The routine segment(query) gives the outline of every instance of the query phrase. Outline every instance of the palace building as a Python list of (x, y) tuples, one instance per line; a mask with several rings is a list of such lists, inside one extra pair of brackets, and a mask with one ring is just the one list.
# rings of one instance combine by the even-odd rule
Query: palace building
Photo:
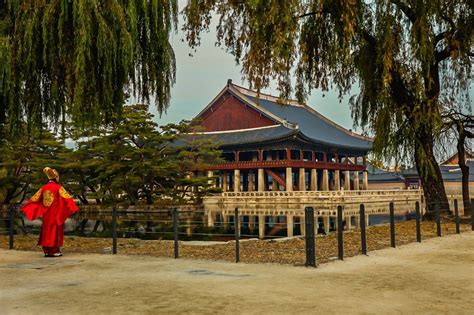
[(216, 179), (216, 184), (225, 192), (303, 191), (368, 190), (368, 183), (366, 157), (372, 146), (372, 140), (344, 128), (328, 119), (309, 106), (293, 101), (281, 101), (278, 97), (257, 93), (234, 84), (229, 79), (227, 84), (222, 90), (195, 118), (200, 123), (201, 129), (193, 135), (212, 139), (218, 142), (223, 154), (224, 163), (213, 165), (208, 171), (208, 175)]

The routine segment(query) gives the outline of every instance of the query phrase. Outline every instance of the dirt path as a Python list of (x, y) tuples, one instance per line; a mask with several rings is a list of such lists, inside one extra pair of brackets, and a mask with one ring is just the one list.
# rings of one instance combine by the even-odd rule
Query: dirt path
[(323, 265), (316, 269), (272, 264), (239, 264), (200, 260), (159, 258), (138, 256), (120, 256), (85, 254), (71, 254), (59, 259), (40, 258), (38, 252), (29, 252), (0, 250), (0, 314), (64, 313), (262, 313), (417, 313), (439, 313), (474, 314), (474, 232), (460, 234), (427, 240), (421, 244), (413, 243), (397, 248), (370, 252), (370, 257), (360, 256), (352, 257), (343, 262), (336, 262)]

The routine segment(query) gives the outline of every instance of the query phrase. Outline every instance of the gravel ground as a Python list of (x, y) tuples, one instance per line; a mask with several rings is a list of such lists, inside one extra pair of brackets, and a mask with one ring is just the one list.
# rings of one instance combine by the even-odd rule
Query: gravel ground
[[(240, 248), (240, 261), (247, 263), (274, 263), (298, 265), (303, 265), (305, 261), (305, 242), (302, 237), (288, 239), (276, 240), (249, 240), (241, 241)], [(202, 246), (203, 242), (180, 242), (179, 257), (208, 260), (235, 261), (235, 241), (218, 243), (212, 242), (207, 246)], [(118, 253), (128, 255), (145, 255), (159, 257), (173, 257), (173, 242), (168, 240), (118, 239)], [(63, 249), (64, 253), (92, 253), (111, 254), (111, 239), (105, 238), (71, 237), (66, 235)], [(326, 236), (317, 236), (316, 241), (316, 255), (318, 264), (337, 259), (337, 233), (332, 233)], [(380, 225), (367, 228), (367, 242), (368, 252), (390, 247), (389, 225)], [(400, 245), (415, 242), (416, 238), (414, 221), (396, 223), (396, 244)], [(360, 255), (360, 231), (353, 230), (344, 233), (344, 257)], [(19, 250), (40, 251), (36, 245), (37, 235), (16, 235), (14, 248)], [(422, 239), (426, 239), (436, 237), (436, 224), (432, 222), (422, 222)], [(454, 223), (442, 223), (442, 235), (455, 234), (455, 229)], [(0, 248), (8, 249), (8, 236), (2, 235), (0, 239)], [(461, 228), (461, 232), (470, 230), (470, 226), (463, 224)]]
[(420, 244), (415, 242), (394, 249), (390, 248), (370, 252), (368, 257), (361, 255), (311, 268), (280, 264), (252, 264), (190, 259), (178, 259), (144, 256), (69, 253), (63, 258), (42, 258), (38, 252), (0, 249), (0, 314), (9, 314), (230, 314), (437, 314), (473, 314), (474, 278), (474, 232), (466, 232), (461, 234), (429, 239)]

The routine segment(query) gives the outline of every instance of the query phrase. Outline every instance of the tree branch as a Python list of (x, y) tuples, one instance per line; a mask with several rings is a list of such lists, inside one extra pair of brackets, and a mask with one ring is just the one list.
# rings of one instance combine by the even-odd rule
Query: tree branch
[(395, 5), (407, 16), (410, 21), (414, 24), (416, 23), (417, 17), (415, 11), (406, 3), (402, 0), (390, 0), (391, 3)]

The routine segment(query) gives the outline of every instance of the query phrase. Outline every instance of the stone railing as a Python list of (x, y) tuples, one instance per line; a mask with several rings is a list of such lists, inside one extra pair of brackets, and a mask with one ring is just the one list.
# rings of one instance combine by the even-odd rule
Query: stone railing
[(321, 198), (342, 197), (372, 197), (376, 196), (391, 197), (398, 197), (402, 196), (405, 197), (421, 198), (422, 194), (422, 190), (369, 190), (347, 191), (339, 190), (341, 191), (294, 191), (290, 192), (284, 191), (275, 191), (253, 192), (225, 192), (213, 197), (232, 198), (256, 198), (260, 197), (265, 198), (278, 197), (282, 198), (307, 197)]

